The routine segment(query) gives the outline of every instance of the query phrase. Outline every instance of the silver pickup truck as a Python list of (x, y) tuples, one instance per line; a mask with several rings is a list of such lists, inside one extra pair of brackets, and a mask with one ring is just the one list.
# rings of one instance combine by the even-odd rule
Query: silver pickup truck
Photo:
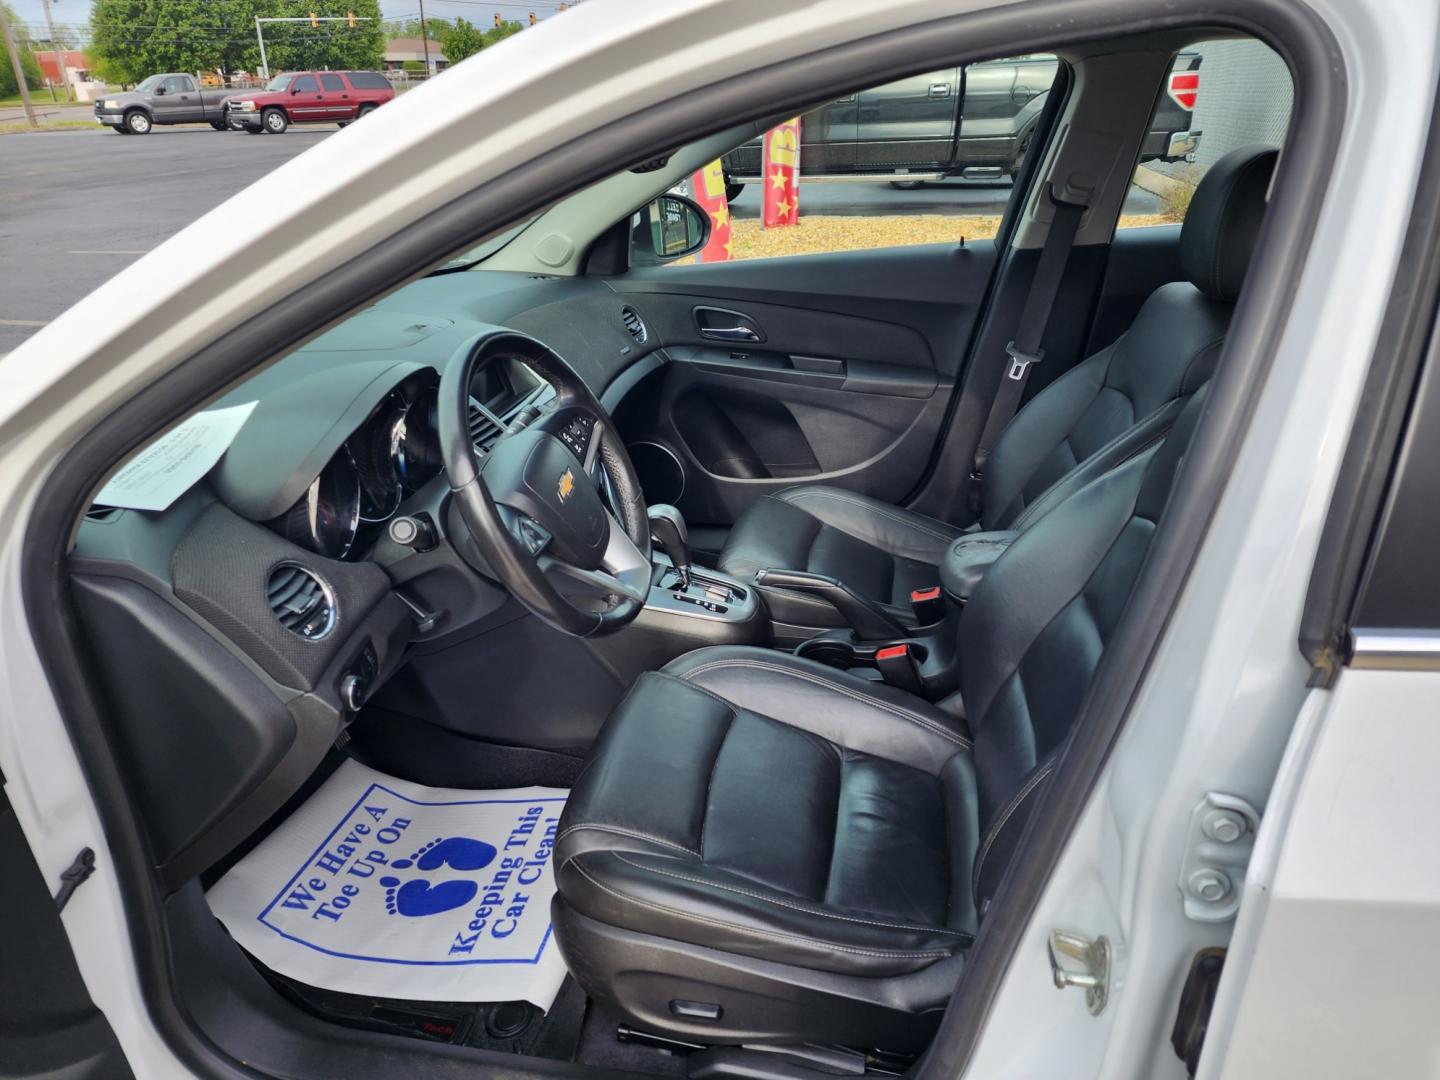
[(107, 94), (95, 101), (94, 112), (97, 122), (123, 134), (148, 134), (153, 126), (189, 123), (208, 123), (217, 130), (226, 130), (224, 102), (235, 91), (231, 89), (202, 90), (194, 76), (187, 73), (163, 73), (147, 77), (131, 91)]
[[(1034, 54), (945, 69), (915, 76), (847, 96), (805, 114), (802, 119), (801, 180), (886, 180), (900, 187), (919, 187), (923, 182), (957, 176), (975, 179), (1000, 179), (1017, 171), (1059, 67), (1055, 56)], [(1194, 154), (1201, 133), (1190, 128), (1199, 85), (1200, 53), (1187, 51), (1177, 55), (1142, 149), (1142, 160), (1178, 160)], [(734, 199), (747, 183), (758, 182), (761, 166), (761, 144), (758, 138), (723, 158), (728, 197)]]

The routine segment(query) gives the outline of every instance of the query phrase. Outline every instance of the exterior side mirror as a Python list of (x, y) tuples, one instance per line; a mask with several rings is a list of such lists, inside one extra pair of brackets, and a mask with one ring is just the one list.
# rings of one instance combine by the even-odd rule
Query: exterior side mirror
[(699, 251), (708, 240), (711, 230), (710, 216), (699, 205), (687, 198), (672, 193), (657, 198), (640, 212), (634, 246), (660, 262), (671, 261)]
[(156, 87), (154, 91), (154, 96), (164, 96), (167, 92), (165, 87), (162, 85)]

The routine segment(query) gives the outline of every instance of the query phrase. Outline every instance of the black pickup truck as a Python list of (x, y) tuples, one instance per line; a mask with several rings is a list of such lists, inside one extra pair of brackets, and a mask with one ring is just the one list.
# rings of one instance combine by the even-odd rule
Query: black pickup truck
[[(995, 60), (918, 75), (843, 98), (805, 114), (802, 119), (801, 172), (803, 180), (876, 180), (908, 188), (950, 176), (997, 179), (1016, 173), (1057, 72), (1058, 61), (1048, 53)], [(1176, 161), (1194, 154), (1201, 133), (1190, 128), (1199, 85), (1200, 53), (1178, 53), (1142, 149), (1142, 160)], [(728, 197), (734, 199), (747, 183), (758, 182), (761, 166), (761, 142), (757, 139), (723, 157)]]
[(189, 73), (163, 73), (147, 77), (131, 91), (107, 94), (96, 100), (94, 110), (97, 122), (124, 134), (148, 134), (153, 126), (190, 123), (208, 123), (217, 130), (226, 130), (224, 100), (236, 91), (228, 89), (203, 90)]

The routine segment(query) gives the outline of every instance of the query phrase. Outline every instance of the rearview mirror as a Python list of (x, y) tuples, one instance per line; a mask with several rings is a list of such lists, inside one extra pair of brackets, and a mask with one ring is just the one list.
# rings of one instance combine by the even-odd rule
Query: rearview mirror
[(667, 194), (656, 199), (640, 212), (633, 245), (636, 254), (645, 262), (666, 262), (692, 254), (702, 249), (709, 238), (711, 227), (710, 217), (699, 205), (682, 196)]

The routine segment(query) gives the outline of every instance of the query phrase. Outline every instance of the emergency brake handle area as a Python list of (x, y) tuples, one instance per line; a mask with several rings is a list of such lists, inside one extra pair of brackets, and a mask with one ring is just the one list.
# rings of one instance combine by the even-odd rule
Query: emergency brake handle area
[(767, 568), (756, 573), (755, 582), (762, 587), (790, 589), (814, 594), (826, 600), (844, 617), (860, 641), (891, 640), (904, 637), (908, 632), (878, 605), (854, 592), (841, 581), (827, 576), (785, 569)]

